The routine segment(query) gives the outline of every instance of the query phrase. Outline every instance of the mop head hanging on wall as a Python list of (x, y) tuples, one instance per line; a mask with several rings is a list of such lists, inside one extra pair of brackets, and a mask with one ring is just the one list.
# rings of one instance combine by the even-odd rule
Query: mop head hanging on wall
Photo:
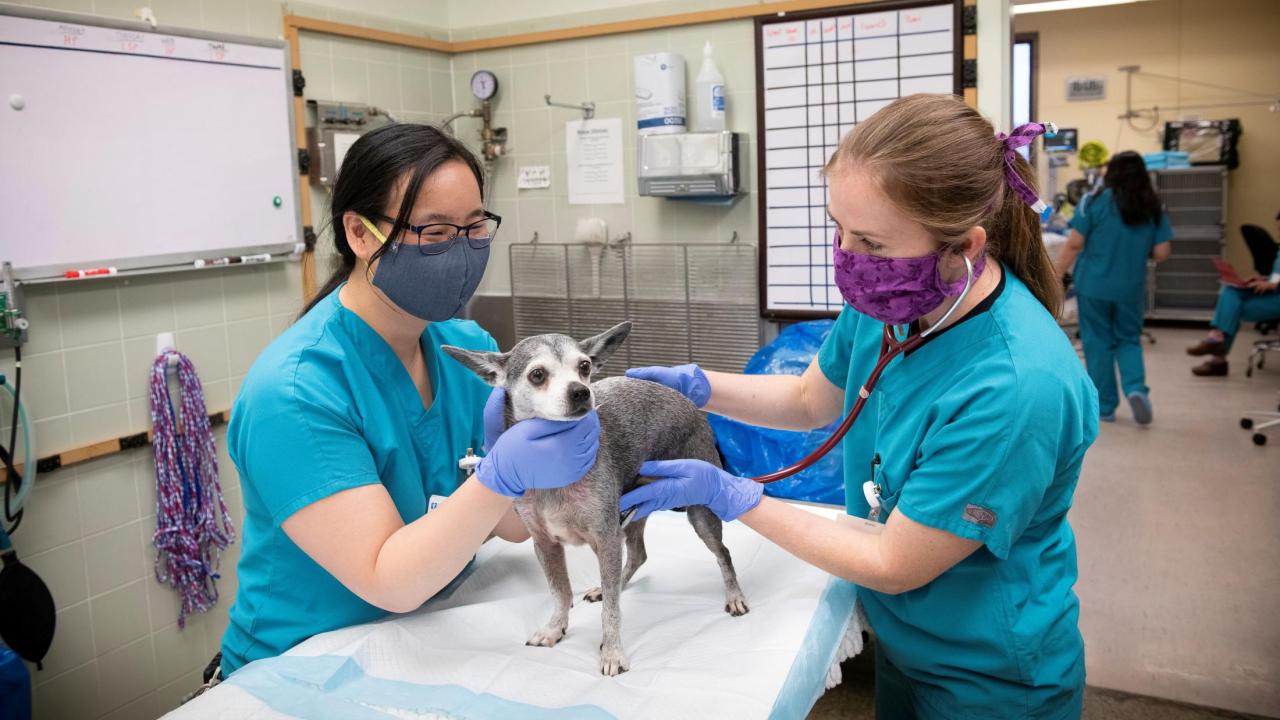
[[(151, 371), (150, 395), (157, 490), (156, 527), (153, 542), (157, 550), (155, 569), (157, 579), (176, 589), (182, 596), (177, 625), (184, 628), (187, 613), (208, 611), (218, 600), (216, 584), (221, 553), (236, 537), (220, 488), (215, 445), (200, 381), (189, 357), (170, 349), (157, 356)], [(175, 365), (180, 392), (181, 426), (169, 391), (168, 369)]]

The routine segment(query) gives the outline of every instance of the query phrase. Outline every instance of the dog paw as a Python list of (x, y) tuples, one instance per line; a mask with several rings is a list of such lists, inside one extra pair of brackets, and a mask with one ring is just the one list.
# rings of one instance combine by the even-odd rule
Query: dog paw
[(586, 592), (583, 598), (584, 601), (592, 603), (600, 602), (603, 596), (601, 587), (596, 587)]
[(725, 608), (725, 612), (735, 617), (747, 614), (749, 610), (745, 597), (738, 595), (727, 599)]
[(629, 670), (629, 662), (621, 649), (616, 649), (610, 650), (601, 648), (601, 673), (606, 676), (616, 676)]
[(565, 628), (548, 626), (541, 629), (534, 633), (526, 643), (527, 646), (554, 647), (565, 635)]

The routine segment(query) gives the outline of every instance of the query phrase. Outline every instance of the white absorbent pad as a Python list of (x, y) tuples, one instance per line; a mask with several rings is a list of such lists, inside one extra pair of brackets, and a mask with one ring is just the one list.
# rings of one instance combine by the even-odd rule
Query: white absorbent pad
[(863, 624), (855, 612), (855, 587), (799, 561), (738, 522), (726, 524), (723, 532), (751, 611), (737, 618), (725, 614), (723, 585), (716, 561), (680, 513), (657, 513), (645, 531), (649, 558), (621, 594), (622, 636), (631, 670), (615, 678), (600, 675), (601, 604), (582, 601), (583, 592), (598, 585), (598, 564), (588, 548), (566, 548), (575, 599), (566, 636), (555, 648), (525, 646), (525, 640), (551, 616), (552, 599), (530, 543), (515, 545), (495, 539), (482, 547), (473, 565), (448, 588), (415, 613), (314, 636), (280, 657), (253, 662), (213, 689), (168, 716), (175, 719), (276, 718), (340, 719), (437, 718), (803, 718), (823, 691), (839, 682), (838, 662), (861, 651)]

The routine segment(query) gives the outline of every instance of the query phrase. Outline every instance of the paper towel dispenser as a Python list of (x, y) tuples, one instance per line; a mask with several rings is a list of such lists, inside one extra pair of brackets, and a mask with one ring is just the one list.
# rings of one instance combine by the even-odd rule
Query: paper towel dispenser
[(739, 132), (720, 131), (716, 132), (686, 133), (638, 136), (638, 189), (641, 196), (687, 197), (736, 195), (740, 186), (738, 179), (739, 157)]

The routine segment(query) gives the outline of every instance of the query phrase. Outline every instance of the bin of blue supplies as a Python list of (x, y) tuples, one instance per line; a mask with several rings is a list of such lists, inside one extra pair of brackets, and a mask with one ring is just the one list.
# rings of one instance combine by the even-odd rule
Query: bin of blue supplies
[[(728, 470), (736, 475), (749, 477), (767, 474), (792, 464), (817, 448), (839, 424), (839, 419), (826, 427), (806, 432), (796, 432), (755, 427), (717, 415), (710, 415), (710, 421)], [(802, 375), (813, 359), (835, 323), (829, 319), (791, 325), (785, 328), (774, 341), (757, 351), (744, 367), (745, 374), (779, 374)], [(842, 475), (842, 448), (838, 446), (813, 466), (798, 474), (765, 486), (765, 494), (776, 497), (839, 505), (844, 505), (844, 489)]]
[(28, 669), (20, 657), (6, 646), (0, 643), (0, 720), (30, 720), (32, 714), (31, 691), (31, 679)]

